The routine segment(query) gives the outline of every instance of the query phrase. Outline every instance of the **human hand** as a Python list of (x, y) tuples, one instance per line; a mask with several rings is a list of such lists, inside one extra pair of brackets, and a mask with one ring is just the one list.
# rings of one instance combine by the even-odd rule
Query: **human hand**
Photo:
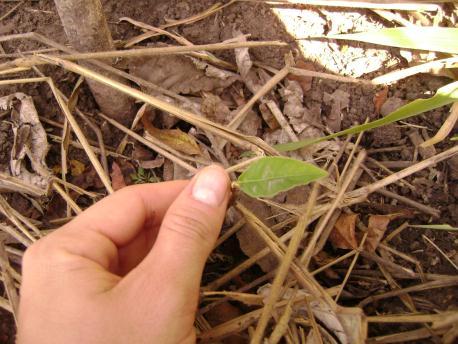
[(200, 171), (191, 181), (177, 181), (127, 187), (95, 204), (72, 221), (33, 245), (26, 251), (23, 262), (23, 278), (19, 311), (18, 343), (95, 343), (188, 343), (195, 342), (194, 318), (198, 303), (200, 281), (205, 262), (214, 245), (220, 230), (230, 194), (229, 179), (225, 171), (216, 165)]

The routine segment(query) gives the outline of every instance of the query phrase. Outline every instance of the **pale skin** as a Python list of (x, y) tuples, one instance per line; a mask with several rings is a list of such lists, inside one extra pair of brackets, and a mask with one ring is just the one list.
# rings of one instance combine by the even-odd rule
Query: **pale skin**
[(23, 278), (19, 311), (18, 343), (87, 343), (91, 344), (108, 343), (194, 343), (196, 339), (194, 321), (198, 302), (200, 282), (205, 262), (213, 248), (221, 228), (230, 194), (230, 180), (222, 167), (212, 166), (201, 171), (190, 181), (179, 181), (127, 187), (104, 199), (81, 214), (71, 222), (34, 244), (26, 251), (23, 262)]

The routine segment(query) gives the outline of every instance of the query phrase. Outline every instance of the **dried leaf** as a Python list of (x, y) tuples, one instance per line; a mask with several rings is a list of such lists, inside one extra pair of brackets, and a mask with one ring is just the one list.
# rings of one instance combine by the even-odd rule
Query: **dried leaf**
[(201, 107), (201, 111), (205, 116), (205, 117), (211, 120), (221, 124), (228, 124), (232, 117), (231, 111), (228, 106), (224, 103), (220, 97), (211, 93), (203, 92), (203, 98)]
[(116, 191), (121, 189), (127, 186), (121, 169), (119, 165), (115, 162), (113, 162), (112, 165), (112, 172), (110, 173), (112, 184), (113, 189)]
[[(36, 110), (31, 97), (19, 92), (0, 98), (0, 108), (4, 110), (11, 110), (11, 119), (14, 138), (13, 146), (11, 150), (10, 165), (10, 172), (12, 177), (16, 177), (34, 189), (40, 188), (45, 194), (49, 187), (50, 173), (47, 166), (45, 160), (49, 147), (45, 130), (41, 124)], [(25, 167), (24, 160), (27, 157), (30, 161), (33, 172), (31, 172)], [(8, 185), (1, 183), (5, 189)]]
[(77, 160), (70, 160), (71, 170), (71, 175), (75, 177), (81, 175), (84, 171), (86, 167), (83, 163)]
[(274, 130), (279, 129), (280, 125), (270, 110), (265, 103), (261, 103), (259, 107), (260, 112), (262, 117), (270, 129)]
[(145, 58), (138, 58), (133, 60), (129, 65), (129, 71), (132, 74), (177, 93), (187, 94), (196, 93), (203, 91), (211, 91), (217, 89), (223, 89), (229, 86), (239, 78), (236, 74), (226, 71), (217, 68), (199, 60), (184, 56), (177, 55), (173, 56), (156, 56)]
[(142, 123), (147, 133), (148, 134), (161, 141), (176, 150), (183, 153), (191, 155), (201, 155), (202, 153), (199, 146), (196, 141), (194, 137), (184, 132), (179, 129), (158, 129), (152, 125), (148, 118), (144, 117), (142, 119)]
[(370, 215), (368, 222), (368, 235), (364, 246), (366, 250), (370, 252), (374, 252), (378, 246), (385, 233), (387, 229), (388, 225), (393, 218), (397, 217), (397, 215)]
[(358, 246), (357, 240), (355, 234), (356, 220), (359, 214), (348, 214), (342, 213), (338, 219), (331, 233), (329, 238), (332, 244), (335, 248), (344, 249), (356, 249)]
[[(308, 76), (303, 76), (291, 74), (289, 74), (287, 78), (288, 80), (297, 81), (300, 85), (302, 89), (303, 93), (305, 93), (309, 91), (312, 87), (313, 78)], [(315, 66), (312, 62), (307, 62), (303, 60), (298, 60), (295, 66), (295, 67), (301, 69), (313, 71), (316, 71)]]
[(139, 161), (139, 166), (144, 169), (153, 169), (158, 168), (163, 166), (165, 161), (164, 157), (159, 157), (153, 160), (143, 161)]
[(389, 88), (388, 87), (384, 87), (381, 91), (377, 92), (374, 97), (374, 110), (376, 114), (380, 114), (382, 106), (386, 102)]
[[(249, 48), (236, 48), (235, 51), (236, 63), (239, 71), (243, 79), (245, 79), (250, 71), (253, 65), (249, 52)], [(239, 42), (245, 42), (247, 41), (246, 37), (241, 31), (237, 30), (235, 30), (233, 35), (237, 36)]]
[(349, 93), (339, 89), (337, 89), (331, 94), (325, 93), (323, 99), (326, 104), (331, 106), (331, 111), (327, 118), (326, 124), (329, 128), (335, 132), (341, 131), (342, 114), (342, 110), (349, 107), (350, 97)]
[(318, 120), (308, 108), (303, 105), (303, 92), (300, 84), (296, 81), (287, 80), (285, 83), (286, 87), (281, 91), (282, 97), (285, 102), (283, 110), (284, 115), (289, 119), (289, 122), (293, 127), (296, 133), (300, 134), (305, 131), (312, 137), (318, 137), (322, 136), (323, 132), (311, 124), (314, 123)]
[[(245, 224), (236, 234), (241, 250), (246, 256), (251, 257), (255, 255), (265, 247), (265, 242), (262, 238), (249, 224)], [(273, 226), (275, 222), (273, 219), (273, 214), (271, 208), (265, 203), (242, 194), (240, 194), (238, 201), (247, 208), (261, 221), (269, 227)], [(270, 255), (258, 261), (258, 264), (265, 273), (269, 272), (275, 269), (278, 265), (278, 260), (272, 255)]]
[[(320, 323), (324, 327), (329, 331), (343, 344), (364, 344), (367, 337), (367, 324), (365, 321), (363, 311), (359, 308), (337, 307), (337, 309), (333, 309), (326, 303), (319, 299), (314, 299), (310, 301), (310, 306), (315, 317)], [(296, 297), (302, 295), (310, 297), (309, 293), (302, 289), (297, 291), (292, 288), (288, 288), (283, 294), (282, 300), (288, 300), (296, 293)], [(267, 299), (271, 288), (271, 284), (266, 284), (258, 289), (257, 293)], [(305, 305), (298, 306), (295, 312), (307, 318), (308, 312)]]

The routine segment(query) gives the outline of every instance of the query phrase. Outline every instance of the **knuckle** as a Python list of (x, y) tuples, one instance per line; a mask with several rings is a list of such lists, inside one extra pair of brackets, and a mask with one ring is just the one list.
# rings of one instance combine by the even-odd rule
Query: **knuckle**
[(214, 235), (214, 231), (207, 215), (202, 210), (193, 208), (194, 209), (189, 209), (177, 210), (170, 214), (168, 221), (164, 222), (165, 230), (177, 232), (177, 233), (190, 239), (206, 242), (211, 242)]

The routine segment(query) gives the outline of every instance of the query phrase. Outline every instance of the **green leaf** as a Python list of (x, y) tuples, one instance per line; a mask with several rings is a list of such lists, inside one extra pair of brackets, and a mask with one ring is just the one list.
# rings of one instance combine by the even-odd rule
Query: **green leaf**
[(433, 224), (429, 225), (409, 225), (409, 226), (414, 228), (431, 229), (437, 230), (454, 231), (458, 231), (458, 228), (450, 226), (451, 225), (445, 224)]
[(316, 180), (327, 176), (327, 172), (309, 163), (306, 163), (299, 160), (283, 157), (266, 157), (258, 160), (251, 164), (239, 177), (237, 182), (243, 192), (253, 197), (272, 197), (279, 193), (300, 185), (304, 185)]
[(458, 54), (458, 28), (430, 27), (400, 27), (398, 28), (386, 28), (378, 30), (349, 34), (342, 34), (325, 36), (328, 38), (359, 41), (381, 45), (403, 48), (442, 52), (454, 54)]
[(454, 136), (449, 140), (454, 141), (458, 141), (458, 135), (456, 135)]
[(417, 99), (403, 106), (384, 117), (374, 121), (347, 129), (324, 137), (307, 139), (300, 141), (276, 145), (274, 148), (281, 152), (294, 150), (320, 142), (328, 140), (345, 135), (357, 134), (363, 131), (370, 130), (376, 128), (420, 114), (449, 104), (458, 101), (458, 81), (457, 81), (441, 87), (432, 98), (425, 99)]

